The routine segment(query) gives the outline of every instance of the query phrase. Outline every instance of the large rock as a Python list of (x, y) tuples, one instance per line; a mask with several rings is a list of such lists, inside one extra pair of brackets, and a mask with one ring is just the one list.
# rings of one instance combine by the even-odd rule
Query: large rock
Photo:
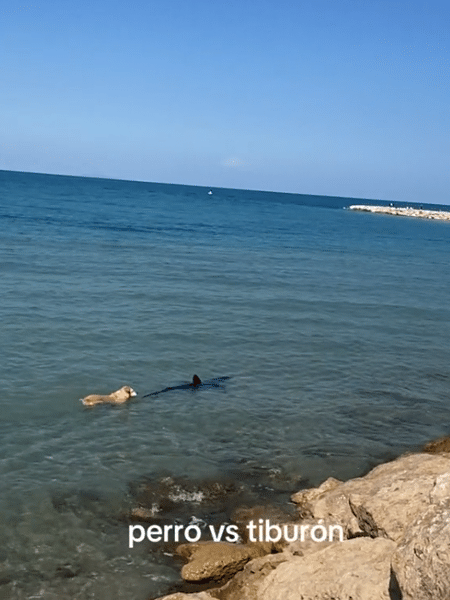
[(219, 589), (209, 590), (212, 596), (220, 600), (259, 600), (259, 592), (260, 586), (265, 577), (281, 564), (289, 560), (293, 557), (287, 553), (281, 553), (267, 555), (263, 557), (254, 559), (247, 563), (244, 568), (240, 571), (227, 583)]
[(378, 466), (365, 476), (342, 483), (334, 479), (327, 480), (318, 488), (297, 492), (291, 499), (298, 504), (301, 515), (339, 524), (344, 528), (347, 537), (362, 535), (374, 537), (387, 537), (398, 542), (406, 527), (433, 502), (433, 493), (450, 494), (450, 457), (446, 455), (435, 455), (423, 453), (401, 457), (395, 461)]
[(431, 505), (423, 514), (419, 515), (412, 525), (408, 528), (393, 557), (392, 564), (393, 570), (403, 595), (403, 600), (448, 600), (450, 596), (450, 502), (448, 498), (445, 503)]
[(257, 597), (260, 600), (391, 600), (390, 581), (391, 558), (396, 546), (393, 541), (385, 539), (360, 538), (333, 544), (324, 549), (302, 557), (294, 557), (281, 564), (264, 578), (260, 584)]
[(273, 547), (271, 543), (234, 544), (225, 542), (201, 542), (194, 544), (184, 544), (178, 547), (177, 552), (189, 560), (187, 564), (183, 566), (181, 573), (183, 580), (191, 582), (205, 582), (210, 581), (223, 582), (231, 578), (235, 573), (243, 568), (248, 561), (254, 558), (266, 555), (272, 551)]

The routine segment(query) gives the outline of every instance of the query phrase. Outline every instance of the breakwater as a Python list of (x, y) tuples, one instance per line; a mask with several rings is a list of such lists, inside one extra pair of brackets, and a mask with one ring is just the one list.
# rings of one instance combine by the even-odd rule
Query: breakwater
[(418, 208), (404, 207), (381, 206), (361, 205), (352, 205), (347, 208), (350, 210), (378, 213), (400, 216), (405, 216), (450, 221), (450, 211), (435, 211)]

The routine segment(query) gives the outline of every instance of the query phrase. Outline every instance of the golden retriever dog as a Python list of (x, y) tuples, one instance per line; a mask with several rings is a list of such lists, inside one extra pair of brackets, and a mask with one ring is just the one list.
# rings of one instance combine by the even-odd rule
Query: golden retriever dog
[(125, 403), (128, 399), (137, 395), (135, 391), (131, 387), (127, 386), (123, 386), (123, 387), (116, 391), (108, 395), (99, 395), (95, 394), (86, 396), (85, 398), (81, 399), (82, 403), (86, 406), (93, 406), (97, 404), (109, 403), (114, 404), (121, 404)]

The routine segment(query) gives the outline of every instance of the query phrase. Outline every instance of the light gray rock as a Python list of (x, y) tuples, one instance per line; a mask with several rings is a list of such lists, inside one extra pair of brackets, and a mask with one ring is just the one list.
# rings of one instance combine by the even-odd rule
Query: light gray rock
[(419, 515), (413, 524), (409, 527), (394, 554), (392, 562), (392, 568), (401, 590), (403, 600), (448, 600), (450, 596), (450, 500), (448, 498), (446, 503), (431, 505), (423, 514)]
[(431, 493), (430, 498), (432, 504), (438, 504), (447, 501), (450, 497), (450, 472), (440, 475), (436, 480), (435, 485)]
[(391, 557), (396, 547), (395, 543), (386, 539), (359, 538), (334, 544), (324, 549), (302, 557), (294, 557), (290, 560), (281, 564), (264, 578), (259, 587), (257, 600), (390, 600), (389, 584), (390, 580)]
[(342, 525), (348, 537), (363, 535), (374, 537), (387, 537), (398, 542), (408, 525), (432, 503), (434, 498), (442, 497), (450, 487), (450, 456), (445, 454), (435, 455), (422, 453), (401, 457), (394, 461), (380, 465), (365, 476), (342, 483), (328, 480), (318, 488), (311, 490), (305, 490), (293, 495), (292, 500), (299, 505), (300, 512), (315, 518)]

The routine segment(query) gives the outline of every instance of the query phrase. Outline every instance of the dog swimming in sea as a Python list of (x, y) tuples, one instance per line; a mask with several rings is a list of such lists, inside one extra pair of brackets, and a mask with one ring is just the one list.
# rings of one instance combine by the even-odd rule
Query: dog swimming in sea
[(86, 406), (93, 406), (97, 404), (104, 404), (108, 403), (113, 404), (123, 404), (132, 397), (134, 397), (138, 394), (129, 386), (124, 386), (116, 391), (108, 395), (96, 395), (98, 394), (89, 395), (84, 398), (80, 399), (82, 403)]
[(171, 387), (167, 387), (161, 390), (147, 394), (141, 397), (144, 398), (160, 394), (169, 391), (176, 390), (193, 389), (197, 389), (201, 387), (213, 387), (224, 388), (224, 386), (220, 383), (231, 378), (228, 376), (223, 377), (219, 377), (206, 381), (202, 381), (198, 375), (194, 374), (193, 378), (191, 383), (189, 383)]

